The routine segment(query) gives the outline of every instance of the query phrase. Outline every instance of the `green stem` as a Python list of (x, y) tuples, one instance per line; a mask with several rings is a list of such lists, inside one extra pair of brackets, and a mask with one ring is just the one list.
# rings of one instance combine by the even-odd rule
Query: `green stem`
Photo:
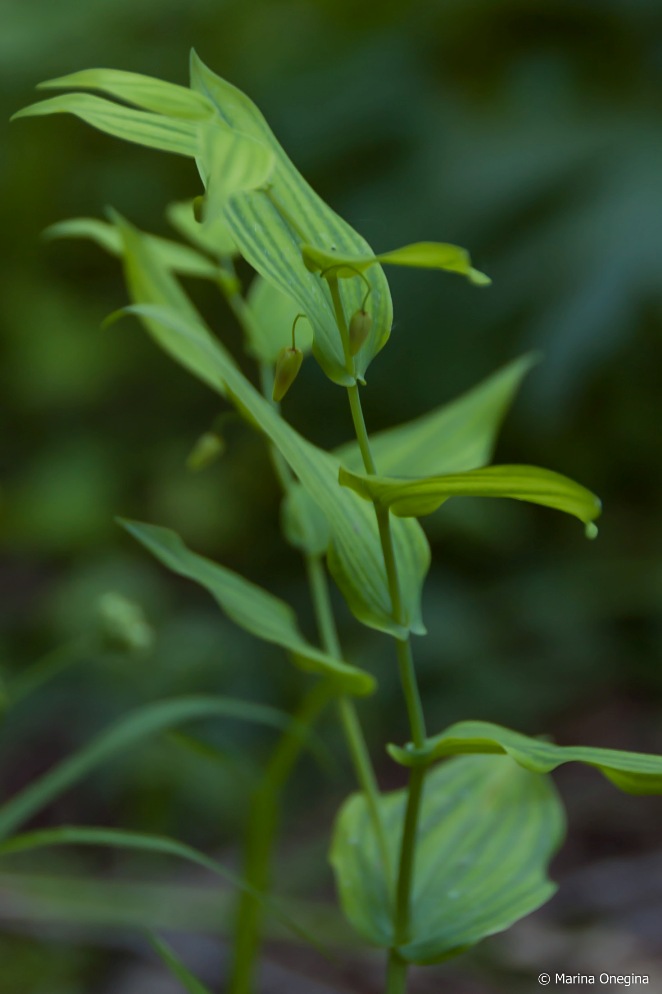
[[(286, 745), (284, 736), (272, 757), (261, 785), (256, 793), (249, 823), (245, 869), (248, 882), (259, 890), (266, 888), (274, 840), (277, 828), (278, 795), (298, 755)], [(354, 702), (343, 695), (336, 700), (341, 723), (358, 782), (366, 798), (390, 893), (393, 889), (393, 874), (379, 802), (379, 791), (374, 771)], [(239, 910), (234, 965), (229, 994), (249, 994), (252, 987), (260, 941), (260, 919), (259, 902), (242, 899)], [(306, 563), (310, 590), (322, 647), (335, 658), (343, 659), (331, 603), (326, 572), (320, 556), (306, 555)], [(253, 318), (240, 291), (228, 289), (229, 284), (220, 286), (239, 324), (245, 329), (250, 328)], [(284, 493), (289, 493), (294, 478), (289, 466), (272, 445), (268, 447), (278, 480)], [(261, 390), (266, 398), (271, 398), (273, 386), (273, 370), (267, 363), (260, 363)], [(228, 259), (223, 262), (228, 276), (235, 276), (232, 260)], [(282, 211), (282, 207), (269, 192), (265, 191), (276, 207)], [(260, 880), (257, 884), (251, 878), (252, 873)], [(348, 351), (349, 363), (354, 364)], [(347, 350), (349, 346), (346, 329)]]
[[(379, 803), (379, 790), (374, 770), (354, 702), (343, 694), (337, 701), (338, 711), (346, 741), (358, 782), (365, 796), (384, 870), (389, 893), (393, 892), (393, 874), (387, 840)], [(337, 658), (342, 658), (329, 592), (327, 576), (321, 557), (306, 555), (306, 561), (311, 593), (322, 645), (327, 652)]]
[(264, 907), (257, 894), (266, 892), (270, 883), (272, 855), (280, 818), (282, 790), (301, 751), (304, 739), (303, 730), (311, 727), (335, 692), (331, 681), (318, 681), (306, 695), (296, 713), (292, 724), (279, 740), (269, 760), (251, 801), (244, 855), (244, 877), (251, 890), (242, 893), (238, 906), (233, 957), (228, 988), (229, 994), (249, 994), (254, 990), (257, 957), (262, 940)]
[[(405, 815), (401, 840), (396, 897), (394, 946), (401, 945), (409, 936), (411, 893), (413, 881), (418, 826), (425, 775), (423, 768), (414, 768), (410, 774)], [(424, 744), (426, 736), (424, 714), (408, 635), (405, 639), (396, 638), (396, 652), (401, 683), (406, 704), (413, 743), (420, 747)], [(406, 627), (406, 621), (398, 572), (389, 511), (375, 502), (375, 511), (394, 619), (399, 626)], [(367, 474), (375, 475), (377, 471), (363, 414), (358, 384), (347, 387), (351, 413), (357, 440)], [(341, 337), (348, 372), (354, 375), (354, 364), (349, 349), (349, 335), (337, 279), (329, 276), (328, 281), (338, 327)], [(397, 954), (394, 947), (389, 957), (387, 980), (387, 994), (400, 994), (406, 990), (407, 965)]]
[(406, 961), (401, 958), (395, 950), (391, 950), (389, 954), (387, 973), (387, 981), (386, 994), (406, 994), (408, 965)]

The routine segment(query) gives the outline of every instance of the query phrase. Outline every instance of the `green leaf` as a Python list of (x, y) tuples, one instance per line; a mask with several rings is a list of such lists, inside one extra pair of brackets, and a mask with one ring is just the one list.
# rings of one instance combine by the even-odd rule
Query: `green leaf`
[(480, 286), (490, 285), (491, 279), (472, 267), (469, 254), (465, 249), (448, 243), (422, 242), (408, 245), (395, 250), (377, 255), (370, 253), (355, 254), (324, 250), (311, 245), (303, 245), (301, 249), (303, 258), (307, 268), (314, 272), (324, 272), (331, 270), (340, 278), (353, 278), (357, 271), (362, 272), (379, 263), (409, 267), (437, 269), (451, 272), (466, 276), (474, 284)]
[[(174, 241), (156, 236), (145, 234), (144, 236), (164, 267), (181, 275), (217, 280), (219, 275), (219, 267), (193, 249)], [(123, 250), (122, 238), (115, 225), (92, 218), (76, 218), (62, 221), (52, 225), (45, 230), (44, 236), (48, 238), (82, 238), (92, 240), (110, 254), (121, 257)]]
[[(328, 376), (340, 385), (350, 385), (356, 380), (346, 369), (342, 344), (326, 282), (308, 270), (303, 262), (301, 246), (309, 242), (340, 252), (363, 255), (371, 252), (369, 246), (353, 229), (319, 198), (288, 158), (258, 109), (247, 96), (213, 73), (193, 52), (191, 66), (191, 86), (211, 100), (221, 121), (230, 127), (263, 143), (273, 151), (276, 160), (268, 189), (235, 195), (227, 206), (226, 217), (241, 253), (262, 276), (296, 300), (298, 308), (309, 317), (314, 333), (314, 354)], [(392, 306), (387, 281), (380, 267), (375, 265), (367, 276), (372, 291), (370, 297), (373, 325), (370, 336), (356, 358), (356, 376), (362, 379), (371, 360), (388, 340), (392, 321)], [(341, 290), (346, 314), (350, 315), (361, 306), (366, 289), (361, 279), (344, 283)]]
[(430, 561), (429, 545), (417, 522), (393, 521), (393, 539), (402, 587), (406, 624), (402, 626), (393, 620), (391, 601), (384, 570), (382, 549), (373, 509), (337, 485), (340, 465), (332, 455), (314, 446), (299, 435), (252, 386), (199, 323), (188, 321), (168, 308), (139, 305), (125, 309), (144, 319), (155, 340), (174, 358), (220, 392), (228, 394), (239, 411), (271, 440), (327, 519), (332, 535), (332, 542), (328, 555), (329, 568), (352, 612), (362, 623), (401, 638), (410, 630), (418, 634), (425, 634), (420, 611), (421, 589)]
[[(487, 464), (490, 460), (500, 425), (517, 392), (524, 377), (538, 360), (536, 354), (527, 354), (513, 361), (458, 398), (423, 416), (405, 424), (372, 435), (370, 440), (373, 456), (381, 474), (392, 476), (415, 476), (464, 472)], [(335, 453), (345, 468), (360, 473), (363, 469), (363, 461), (358, 444), (353, 441), (337, 449)]]
[(263, 903), (268, 910), (286, 924), (290, 930), (325, 954), (324, 946), (272, 900), (248, 884), (221, 864), (193, 847), (168, 837), (113, 829), (66, 826), (58, 828), (42, 830), (24, 834), (0, 843), (0, 857), (43, 848), (67, 845), (80, 845), (99, 846), (147, 852), (179, 858), (202, 867)]
[(203, 227), (212, 230), (217, 221), (225, 225), (225, 212), (229, 199), (235, 194), (264, 186), (273, 171), (275, 160), (273, 152), (261, 142), (249, 136), (230, 129), (218, 122), (216, 127), (204, 128), (199, 159), (206, 190), (203, 213)]
[(290, 544), (303, 553), (315, 556), (325, 554), (331, 541), (331, 535), (327, 519), (305, 489), (296, 480), (290, 486), (281, 504), (281, 522), (283, 533)]
[[(557, 888), (546, 876), (549, 861), (560, 845), (564, 834), (564, 812), (550, 779), (524, 770), (506, 757), (460, 757), (431, 770), (426, 779), (419, 823), (411, 901), (410, 940), (396, 948), (401, 957), (412, 963), (435, 963), (452, 956), (490, 935), (503, 930), (547, 901)], [(396, 943), (392, 909), (366, 802), (362, 795), (353, 795), (342, 807), (336, 823), (330, 856), (344, 913), (367, 942), (387, 948)], [(399, 790), (381, 797), (382, 814), (392, 859), (397, 863), (408, 792)]]
[(75, 93), (61, 95), (30, 105), (14, 114), (12, 120), (28, 117), (45, 116), (60, 113), (71, 113), (92, 126), (115, 137), (144, 146), (189, 157), (196, 157), (200, 151), (200, 122), (177, 118), (131, 109), (90, 94)]
[(342, 485), (349, 487), (365, 499), (378, 502), (400, 517), (417, 517), (432, 513), (448, 499), (455, 496), (492, 497), (510, 498), (534, 503), (563, 511), (576, 517), (587, 526), (587, 537), (594, 537), (598, 532), (593, 522), (600, 515), (601, 507), (599, 499), (587, 489), (566, 477), (552, 471), (531, 466), (505, 465), (484, 467), (467, 472), (411, 480), (379, 477), (351, 473), (341, 468), (339, 478)]
[(91, 69), (77, 72), (40, 83), (37, 89), (69, 89), (98, 90), (118, 99), (131, 103), (143, 109), (168, 116), (189, 119), (209, 119), (213, 113), (213, 106), (201, 95), (188, 88), (136, 73), (111, 69)]
[(204, 587), (214, 598), (226, 614), (238, 625), (257, 637), (287, 650), (302, 669), (327, 675), (336, 679), (346, 692), (362, 695), (374, 692), (375, 681), (370, 675), (319, 650), (307, 642), (299, 630), (294, 612), (289, 605), (228, 569), (190, 551), (175, 532), (162, 527), (131, 521), (120, 521), (126, 530), (143, 545), (161, 562), (174, 572), (190, 579)]
[(113, 212), (112, 217), (122, 240), (122, 254), (125, 278), (130, 295), (136, 303), (157, 304), (169, 308), (186, 320), (190, 340), (183, 349), (181, 335), (162, 322), (152, 321), (143, 314), (143, 322), (151, 335), (169, 352), (177, 355), (179, 361), (191, 372), (225, 397), (225, 389), (223, 381), (214, 370), (208, 358), (209, 350), (222, 355), (225, 364), (234, 366), (234, 360), (204, 324), (200, 316), (170, 271), (164, 266), (160, 257), (146, 237), (124, 219)]
[(466, 753), (505, 753), (523, 767), (536, 773), (548, 773), (566, 762), (580, 762), (598, 769), (613, 783), (623, 791), (634, 794), (662, 794), (662, 757), (624, 751), (583, 746), (561, 746), (540, 739), (536, 739), (492, 723), (479, 721), (466, 721), (454, 724), (438, 735), (428, 739), (424, 747), (418, 751), (412, 745), (402, 748), (392, 745), (388, 747), (389, 754), (398, 762), (406, 766), (425, 765), (445, 756)]
[(170, 946), (153, 933), (150, 937), (151, 945), (166, 967), (179, 982), (187, 994), (211, 994), (208, 988), (201, 983), (190, 971), (183, 962), (175, 953)]
[[(278, 354), (283, 347), (291, 344), (293, 323), (300, 312), (299, 306), (294, 299), (260, 276), (256, 276), (248, 290), (247, 303), (252, 319), (247, 325), (249, 353), (259, 361), (270, 364), (275, 363)], [(304, 319), (297, 322), (296, 329), (296, 346), (305, 353), (311, 350), (313, 335), (309, 321)]]
[(207, 696), (191, 696), (156, 702), (140, 708), (122, 718), (80, 749), (0, 806), (0, 839), (4, 839), (53, 800), (84, 777), (99, 765), (119, 754), (133, 748), (143, 740), (188, 721), (219, 717), (256, 722), (278, 728), (286, 727), (291, 723), (285, 715), (273, 708), (230, 698)]
[(173, 228), (181, 235), (198, 248), (220, 260), (237, 255), (237, 247), (224, 219), (218, 218), (214, 222), (208, 221), (204, 226), (196, 219), (193, 200), (171, 203), (166, 210), (166, 217)]

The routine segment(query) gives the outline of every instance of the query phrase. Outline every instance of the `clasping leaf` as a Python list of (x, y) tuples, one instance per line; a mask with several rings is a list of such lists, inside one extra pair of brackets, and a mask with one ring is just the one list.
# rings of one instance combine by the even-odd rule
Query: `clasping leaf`
[(379, 503), (400, 517), (418, 517), (432, 513), (451, 497), (461, 496), (510, 498), (534, 503), (563, 511), (576, 517), (585, 524), (587, 537), (595, 537), (597, 530), (594, 522), (601, 512), (601, 504), (598, 498), (583, 486), (558, 473), (533, 466), (506, 465), (479, 468), (468, 472), (428, 477), (413, 480), (371, 476), (352, 473), (341, 467), (339, 477), (341, 484), (348, 487), (365, 499)]
[[(418, 830), (411, 904), (409, 939), (396, 950), (409, 963), (431, 963), (440, 961), (507, 927), (548, 900), (557, 888), (547, 877), (547, 864), (562, 842), (565, 824), (563, 810), (551, 780), (525, 770), (505, 756), (458, 757), (432, 770), (426, 778)], [(353, 795), (342, 807), (336, 823), (330, 856), (344, 913), (367, 942), (388, 948), (396, 944), (392, 906), (364, 795)], [(380, 807), (392, 861), (397, 862), (407, 800), (405, 789), (381, 796)]]
[(469, 254), (465, 249), (449, 243), (421, 242), (408, 245), (398, 249), (379, 254), (352, 254), (326, 250), (307, 244), (301, 247), (304, 263), (311, 272), (322, 272), (331, 271), (339, 278), (351, 278), (377, 264), (442, 270), (466, 276), (474, 285), (485, 286), (492, 284), (490, 278), (472, 267)]
[(662, 794), (662, 757), (639, 753), (583, 746), (560, 746), (550, 742), (530, 737), (496, 724), (479, 721), (464, 721), (452, 725), (442, 733), (429, 739), (421, 750), (416, 750), (412, 745), (404, 748), (390, 745), (387, 750), (396, 761), (406, 766), (425, 765), (446, 756), (465, 753), (505, 753), (523, 767), (537, 773), (547, 773), (568, 762), (580, 762), (599, 769), (603, 775), (623, 791), (634, 794)]

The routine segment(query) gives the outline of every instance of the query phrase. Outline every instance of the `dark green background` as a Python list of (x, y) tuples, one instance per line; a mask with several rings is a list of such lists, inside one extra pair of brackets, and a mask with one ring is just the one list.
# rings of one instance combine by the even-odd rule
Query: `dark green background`
[[(31, 100), (37, 81), (95, 65), (134, 70), (186, 83), (188, 47), (257, 100), (295, 162), (319, 192), (380, 250), (425, 238), (463, 243), (495, 285), (481, 292), (448, 275), (389, 270), (397, 317), (390, 344), (372, 365), (363, 399), (371, 429), (395, 424), (455, 396), (503, 362), (533, 347), (543, 352), (506, 424), (496, 458), (544, 465), (575, 477), (604, 499), (598, 542), (585, 542), (578, 524), (552, 512), (507, 502), (453, 504), (425, 521), (437, 558), (424, 595), (430, 637), (415, 646), (431, 729), (465, 717), (493, 719), (565, 740), (662, 752), (660, 342), (662, 290), (662, 8), (653, 0), (335, 2), (112, 0), (8, 0), (0, 34), (0, 120)], [(0, 498), (0, 648), (6, 685), (37, 658), (96, 630), (99, 595), (114, 590), (141, 603), (155, 636), (148, 653), (87, 652), (78, 664), (6, 714), (0, 736), (3, 792), (12, 792), (129, 708), (158, 697), (207, 689), (291, 707), (302, 693), (300, 679), (283, 658), (232, 629), (203, 594), (164, 575), (113, 523), (117, 513), (176, 527), (192, 544), (292, 600), (313, 633), (300, 564), (278, 535), (278, 496), (260, 440), (240, 425), (229, 426), (227, 455), (205, 474), (186, 473), (185, 454), (219, 411), (214, 397), (168, 361), (129, 321), (100, 331), (100, 320), (125, 301), (118, 265), (89, 244), (40, 242), (42, 228), (67, 216), (100, 215), (110, 203), (143, 228), (167, 234), (163, 205), (200, 192), (193, 163), (113, 141), (67, 116), (6, 126), (0, 164), (2, 475)], [(559, 778), (570, 808), (571, 840), (557, 867), (572, 893), (500, 942), (442, 971), (462, 993), (528, 989), (550, 959), (522, 952), (536, 941), (594, 923), (632, 939), (641, 961), (660, 953), (651, 923), (662, 914), (662, 888), (640, 895), (658, 861), (660, 802), (617, 796), (593, 776), (567, 772)], [(223, 764), (200, 758), (169, 738), (105, 769), (43, 816), (42, 825), (76, 821), (174, 833), (202, 847), (232, 847), (244, 816), (250, 774), (267, 752), (271, 736), (249, 727), (213, 725), (203, 734), (228, 754)], [(28, 921), (63, 917), (62, 909), (20, 912), (21, 874), (107, 872), (137, 880), (149, 869), (90, 857), (8, 863), (0, 872), (7, 937), (0, 938), (1, 994), (75, 994), (131, 990), (124, 961), (93, 949), (143, 949), (129, 931), (31, 927)], [(286, 846), (281, 863), (282, 884), (295, 892), (330, 893), (322, 856), (329, 818), (351, 782), (333, 726), (326, 729), (342, 768), (328, 779), (304, 765), (288, 798), (289, 827), (300, 841), (296, 861)], [(362, 708), (377, 758), (385, 740), (406, 735), (391, 649), (386, 638), (358, 629), (339, 604), (342, 635), (351, 657), (379, 675), (381, 696)], [(343, 442), (351, 431), (344, 395), (308, 360), (285, 407), (299, 429), (322, 445)], [(379, 990), (378, 972), (358, 958), (356, 973), (315, 965), (314, 957), (281, 949), (272, 953), (285, 969), (327, 977), (340, 990)], [(583, 878), (617, 857), (635, 897), (600, 901)], [(203, 287), (191, 286), (197, 300), (235, 349), (240, 339), (224, 305)], [(385, 758), (378, 761), (384, 785), (396, 785), (398, 775)], [(576, 969), (590, 972), (588, 951)], [(603, 968), (624, 972), (616, 958)]]

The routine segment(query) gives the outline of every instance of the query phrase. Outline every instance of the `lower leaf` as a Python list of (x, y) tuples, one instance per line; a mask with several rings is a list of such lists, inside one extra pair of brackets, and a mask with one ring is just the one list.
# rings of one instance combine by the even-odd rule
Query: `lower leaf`
[[(561, 844), (565, 828), (564, 810), (550, 778), (526, 771), (506, 756), (470, 756), (455, 758), (432, 771), (427, 777), (419, 824), (412, 895), (409, 940), (396, 947), (400, 956), (410, 963), (436, 963), (462, 951), (488, 936), (503, 930), (547, 901), (557, 888), (547, 877), (548, 863)], [(394, 911), (383, 873), (367, 805), (362, 795), (354, 795), (343, 805), (337, 820), (330, 857), (345, 915), (367, 942), (391, 949), (395, 944)], [(393, 863), (397, 866), (407, 795), (404, 789), (382, 796), (382, 814)]]

